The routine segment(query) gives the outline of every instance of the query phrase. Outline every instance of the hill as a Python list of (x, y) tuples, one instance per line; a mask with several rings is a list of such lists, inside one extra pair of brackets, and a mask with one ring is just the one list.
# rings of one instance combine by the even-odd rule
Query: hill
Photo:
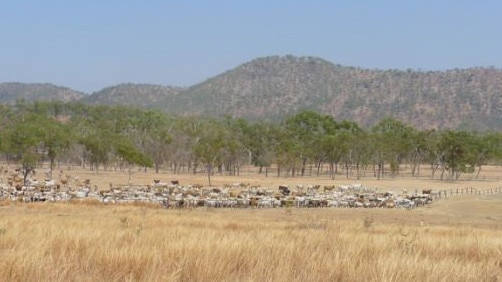
[(286, 56), (287, 57), (267, 57), (254, 60), (187, 89), (171, 106), (166, 105), (166, 110), (181, 113), (189, 110), (194, 114), (225, 115), (254, 119), (264, 118), (271, 119), (280, 118), (306, 108), (313, 109), (318, 109), (325, 99), (335, 98), (336, 94), (330, 86), (334, 78), (343, 76), (345, 69), (334, 65), (324, 60), (315, 58)]
[(122, 84), (105, 88), (89, 95), (63, 87), (45, 84), (0, 83), (0, 103), (12, 103), (21, 98), (28, 101), (43, 100), (81, 101), (92, 104), (127, 105), (162, 109), (168, 113), (182, 115), (231, 116), (255, 120), (260, 119), (277, 120), (307, 109), (334, 116), (336, 120), (352, 120), (363, 126), (370, 126), (386, 117), (393, 117), (420, 129), (453, 129), (502, 130), (502, 70), (493, 68), (456, 69), (444, 71), (388, 70), (374, 70), (338, 65), (317, 57), (272, 56), (255, 59), (187, 88), (147, 84)]
[(119, 105), (145, 107), (148, 108), (157, 107), (159, 102), (166, 103), (181, 92), (181, 88), (149, 84), (139, 84), (125, 83), (114, 86), (107, 87), (97, 92), (95, 92), (81, 99), (82, 102), (93, 104)]
[(66, 102), (75, 101), (79, 100), (86, 95), (85, 94), (66, 87), (56, 86), (52, 84), (30, 83), (32, 84), (12, 82), (5, 83), (0, 83), (0, 103), (12, 104), (19, 100), (23, 99), (28, 102), (37, 101), (47, 101), (54, 100)]
[(303, 109), (310, 109), (332, 115), (338, 120), (346, 119), (355, 121), (364, 126), (368, 126), (385, 117), (394, 117), (419, 128), (465, 128), (482, 130), (493, 129), (502, 129), (502, 71), (491, 68), (458, 69), (446, 71), (427, 71), (373, 70), (336, 65), (319, 58), (286, 56), (282, 57), (276, 56), (256, 59), (185, 90), (171, 106), (165, 105), (166, 110), (180, 114), (188, 110), (193, 113), (213, 115), (228, 115), (253, 119), (264, 118), (280, 118)]

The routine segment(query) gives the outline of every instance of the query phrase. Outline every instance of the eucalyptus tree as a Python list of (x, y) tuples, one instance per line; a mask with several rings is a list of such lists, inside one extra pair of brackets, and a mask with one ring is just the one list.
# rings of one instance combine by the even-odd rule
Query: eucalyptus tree
[(15, 115), (12, 110), (11, 108), (6, 105), (2, 104), (0, 104), (0, 152), (5, 152), (6, 150), (7, 143), (6, 139), (8, 138), (8, 134), (7, 134), (10, 127), (14, 124), (15, 120)]
[(477, 134), (472, 137), (474, 138), (471, 149), (473, 150), (474, 163), (478, 169), (477, 168), (476, 179), (478, 179), (483, 165), (485, 165), (490, 161), (496, 160), (502, 158), (502, 133), (498, 132), (487, 132), (483, 134)]
[(265, 172), (265, 176), (268, 177), (268, 172), (270, 167), (273, 163), (276, 156), (275, 147), (276, 149), (277, 138), (279, 130), (279, 126), (277, 124), (263, 121), (259, 121), (252, 124), (248, 124), (243, 130), (243, 135), (242, 144), (247, 152), (248, 152), (249, 164), (253, 164), (259, 168), (259, 173)]
[(37, 116), (37, 122), (44, 130), (42, 138), (43, 148), (43, 156), (48, 158), (49, 160), (50, 177), (52, 177), (52, 172), (56, 164), (57, 159), (70, 148), (74, 140), (71, 128), (68, 124), (67, 121), (68, 116), (63, 115), (64, 113), (65, 104), (60, 101), (35, 101), (32, 103), (24, 106), (27, 110)]
[(116, 154), (117, 145), (125, 141), (131, 141), (132, 137), (130, 136), (131, 126), (131, 116), (136, 116), (137, 113), (126, 107), (116, 107), (100, 105), (101, 106), (90, 106), (79, 109), (84, 114), (74, 116), (71, 122), (76, 134), (78, 142), (85, 150), (84, 162), (89, 162), (92, 169), (98, 170), (101, 164), (105, 170), (114, 162), (120, 163), (120, 157)]
[(303, 111), (287, 119), (284, 124), (286, 130), (291, 140), (295, 145), (291, 146), (297, 152), (295, 152), (301, 163), (301, 175), (302, 177), (305, 173), (306, 166), (309, 161), (316, 164), (319, 169), (326, 157), (326, 153), (322, 148), (322, 139), (328, 134), (333, 133), (336, 129), (336, 123), (332, 117), (328, 115), (322, 115), (313, 111)]
[(302, 161), (301, 150), (302, 145), (294, 137), (284, 126), (279, 126), (275, 132), (275, 138), (274, 147), (275, 157), (273, 162), (277, 164), (277, 176), (281, 176), (282, 171), (286, 170), (287, 174), (291, 173), (291, 177), (295, 177), (296, 169), (301, 166)]
[[(172, 119), (173, 124), (169, 132), (171, 138), (166, 148), (166, 160), (169, 164), (171, 171), (175, 174), (180, 172), (186, 168), (189, 173), (193, 166), (193, 172), (196, 173), (197, 162), (196, 158), (192, 151), (192, 148), (198, 137), (200, 125), (199, 120), (193, 117), (181, 118), (177, 117)], [(188, 129), (193, 125), (194, 126), (193, 130)]]
[(178, 121), (175, 125), (175, 129), (176, 133), (173, 138), (173, 143), (176, 147), (175, 151), (177, 152), (179, 158), (175, 158), (174, 162), (182, 159), (187, 165), (187, 170), (192, 172), (196, 174), (199, 162), (198, 155), (194, 153), (193, 149), (200, 140), (206, 126), (207, 120), (200, 117), (193, 116), (189, 116), (178, 120)]
[(482, 166), (487, 164), (490, 161), (498, 161), (502, 159), (502, 133), (498, 132), (489, 131), (482, 134), (478, 133), (468, 133), (467, 137), (470, 142), (468, 143), (469, 147), (468, 148), (469, 152), (470, 160), (468, 167), (471, 172), (475, 167), (477, 167), (476, 177), (474, 178), (478, 179), (481, 172)]
[(209, 185), (211, 185), (211, 176), (213, 173), (213, 168), (217, 167), (221, 164), (222, 160), (223, 151), (225, 148), (226, 143), (225, 138), (227, 134), (225, 127), (219, 122), (215, 120), (205, 120), (197, 139), (192, 148), (194, 154), (197, 158), (205, 167), (208, 178)]
[(461, 131), (445, 130), (440, 133), (438, 142), (436, 143), (438, 155), (442, 157), (441, 161), (443, 164), (441, 179), (444, 179), (444, 172), (448, 171), (450, 179), (458, 179), (461, 173), (470, 173), (474, 172), (475, 162), (475, 155), (474, 148), (476, 141), (473, 134), (465, 131)]
[(225, 145), (222, 151), (221, 162), (218, 168), (218, 172), (222, 173), (224, 168), (226, 172), (231, 175), (239, 175), (240, 169), (241, 161), (248, 153), (247, 149), (244, 144), (245, 140), (245, 132), (248, 127), (248, 122), (242, 118), (234, 119), (229, 116), (225, 116), (221, 122), (221, 123), (224, 128), (225, 135), (224, 139)]
[(389, 163), (392, 174), (399, 174), (399, 167), (403, 159), (410, 151), (413, 135), (413, 128), (405, 124), (398, 120), (391, 118), (387, 118), (382, 120), (373, 127), (371, 131), (374, 142), (372, 143), (373, 156), (374, 162), (377, 168), (374, 175), (379, 179), (383, 176), (385, 163)]
[(502, 132), (488, 132), (483, 136), (484, 140), (490, 148), (489, 153), (490, 157), (488, 158), (487, 159), (492, 161), (498, 163), (502, 160)]
[(84, 144), (84, 139), (91, 136), (95, 130), (92, 124), (91, 113), (90, 109), (94, 106), (78, 102), (73, 102), (65, 104), (67, 119), (67, 126), (69, 127), (73, 137), (73, 141), (70, 147), (66, 151), (62, 158), (69, 163), (86, 167), (89, 157), (89, 153)]
[(114, 140), (115, 131), (113, 127), (111, 118), (109, 114), (109, 106), (90, 106), (90, 105), (83, 108), (85, 114), (72, 116), (71, 124), (75, 131), (75, 137), (78, 143), (85, 149), (82, 158), (82, 164), (85, 168), (86, 163), (89, 163), (90, 169), (98, 171), (100, 165), (103, 165), (106, 170), (113, 156), (111, 156), (113, 149), (112, 145)]
[(441, 131), (432, 130), (428, 132), (426, 140), (426, 149), (429, 154), (427, 160), (430, 164), (431, 170), (431, 178), (434, 179), (435, 175), (438, 170), (441, 170), (441, 179), (443, 179), (445, 170), (447, 166), (446, 162), (446, 158), (444, 150), (442, 150), (442, 146), (440, 146), (442, 135)]
[[(161, 152), (147, 152), (145, 145), (150, 145), (152, 142), (157, 141), (162, 145), (169, 142), (169, 136), (167, 133), (166, 120), (164, 115), (159, 112), (150, 111), (133, 107), (119, 106), (108, 107), (104, 121), (100, 106), (96, 108), (96, 114), (100, 114), (98, 119), (101, 119), (97, 126), (102, 126), (108, 135), (104, 138), (110, 138), (110, 146), (108, 155), (120, 164), (127, 163), (130, 169), (131, 165), (138, 165), (145, 168), (153, 166), (153, 156), (159, 155), (163, 156)], [(150, 144), (145, 143), (150, 141)]]
[(62, 122), (58, 121), (52, 117), (41, 118), (39, 122), (43, 122), (43, 126), (44, 130), (42, 139), (44, 148), (49, 159), (50, 171), (50, 177), (52, 177), (52, 172), (54, 169), (56, 163), (56, 159), (65, 151), (70, 148), (73, 142), (73, 134), (71, 130), (68, 125)]
[(93, 170), (99, 171), (100, 165), (103, 165), (104, 169), (107, 170), (112, 158), (114, 136), (110, 132), (106, 130), (96, 128), (89, 130), (90, 134), (86, 134), (80, 137), (79, 143), (85, 147), (85, 152), (84, 161), (87, 161), (90, 165), (90, 169)]
[[(326, 144), (326, 139), (332, 136), (336, 136), (339, 132), (343, 132), (345, 130), (341, 125), (336, 122), (332, 116), (328, 115), (321, 115), (320, 118), (320, 124), (316, 133), (314, 137), (314, 142), (312, 150), (313, 156), (313, 161), (316, 166), (316, 175), (319, 176), (321, 168), (324, 163), (330, 159), (330, 152), (332, 153), (334, 151), (325, 148), (323, 145)], [(330, 164), (330, 171), (332, 171), (332, 167)], [(335, 142), (340, 140), (335, 138)]]
[(172, 134), (174, 120), (169, 119), (167, 115), (156, 110), (143, 110), (136, 113), (136, 115), (130, 118), (130, 124), (127, 136), (131, 138), (144, 154), (148, 155), (153, 162), (156, 173), (158, 173), (160, 168), (168, 156), (168, 147), (171, 143), (173, 139)]
[(351, 142), (353, 142), (353, 135), (357, 133), (363, 131), (362, 130), (357, 123), (348, 121), (346, 120), (336, 124), (335, 128), (330, 128), (325, 135), (321, 138), (321, 148), (325, 154), (325, 159), (329, 164), (329, 173), (331, 178), (334, 179), (338, 171), (338, 165), (344, 155), (348, 155), (350, 148)]
[(28, 113), (20, 115), (5, 131), (4, 139), (4, 151), (12, 157), (13, 159), (21, 164), (23, 173), (23, 180), (26, 182), (27, 175), (35, 170), (37, 164), (43, 157), (43, 153), (42, 149), (44, 137), (44, 129), (42, 123), (40, 123), (41, 117), (38, 115)]
[(344, 165), (345, 172), (348, 179), (353, 174), (353, 170), (355, 170), (355, 175), (358, 180), (361, 177), (366, 166), (369, 163), (372, 151), (371, 150), (371, 144), (374, 142), (371, 138), (371, 134), (363, 130), (357, 130), (359, 131), (354, 131), (349, 134), (345, 133), (343, 136), (343, 144), (347, 144), (347, 146), (344, 150), (340, 160)]
[(431, 153), (427, 145), (428, 139), (434, 134), (434, 130), (429, 130), (421, 131), (413, 130), (411, 133), (409, 152), (408, 157), (409, 162), (411, 166), (411, 172), (412, 176), (420, 176), (420, 165), (426, 161), (430, 159)]
[(131, 169), (133, 165), (138, 165), (142, 167), (152, 167), (153, 163), (152, 159), (147, 155), (140, 151), (136, 145), (131, 142), (131, 140), (125, 139), (120, 139), (115, 141), (114, 148), (115, 146), (115, 154), (123, 161), (128, 165), (129, 184), (131, 180), (132, 169)]

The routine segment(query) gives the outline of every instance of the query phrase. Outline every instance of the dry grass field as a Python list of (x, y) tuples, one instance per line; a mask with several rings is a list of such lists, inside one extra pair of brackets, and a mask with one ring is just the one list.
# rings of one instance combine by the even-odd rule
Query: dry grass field
[[(157, 206), (139, 205), (105, 205), (97, 202), (79, 201), (67, 203), (22, 203), (0, 202), (0, 281), (502, 281), (502, 194), (485, 195), (456, 195), (423, 208), (411, 210), (389, 209), (303, 209), (289, 208), (267, 209), (163, 209)], [(359, 183), (386, 191), (390, 190), (401, 192), (403, 188), (411, 191), (431, 188), (435, 190), (474, 187), (478, 189), (488, 189), (502, 186), (497, 175), (502, 175), (502, 167), (485, 168), (476, 182), (467, 176), (457, 181), (430, 180), (425, 172), (419, 179), (406, 176), (376, 180), (368, 177), (358, 180), (339, 177), (334, 180), (324, 177), (291, 178), (259, 175), (252, 171), (242, 171), (239, 177), (212, 176), (213, 186), (235, 183), (247, 183), (273, 188), (280, 184), (316, 184), (325, 185)], [(154, 178), (166, 182), (176, 179), (182, 184), (207, 184), (207, 176), (136, 171), (129, 178), (129, 173), (117, 171), (101, 171), (97, 173), (79, 169), (65, 169), (64, 173), (81, 180), (90, 179), (92, 184), (107, 189), (109, 185), (142, 185), (152, 183)]]

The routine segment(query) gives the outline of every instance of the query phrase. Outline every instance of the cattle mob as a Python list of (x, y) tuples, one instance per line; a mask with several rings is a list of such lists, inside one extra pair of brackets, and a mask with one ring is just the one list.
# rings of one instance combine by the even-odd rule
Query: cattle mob
[(57, 182), (51, 179), (41, 181), (29, 180), (23, 186), (20, 178), (10, 178), (7, 183), (0, 183), (1, 199), (5, 201), (36, 202), (56, 202), (78, 200), (93, 199), (106, 204), (121, 203), (147, 203), (158, 204), (166, 208), (195, 208), (199, 207), (214, 208), (258, 208), (301, 207), (318, 208), (324, 207), (337, 208), (400, 208), (411, 209), (431, 203), (434, 197), (435, 193), (430, 190), (424, 190), (420, 193), (409, 194), (404, 191), (399, 195), (392, 192), (380, 192), (375, 188), (364, 187), (360, 184), (329, 186), (312, 185), (291, 187), (284, 185), (277, 188), (265, 188), (236, 183), (219, 188), (206, 188), (201, 185), (181, 185), (177, 180), (170, 183), (163, 183), (155, 179), (152, 184), (141, 186), (127, 186), (113, 187), (111, 184), (109, 190), (100, 191), (87, 180), (81, 184), (70, 187), (67, 181)]

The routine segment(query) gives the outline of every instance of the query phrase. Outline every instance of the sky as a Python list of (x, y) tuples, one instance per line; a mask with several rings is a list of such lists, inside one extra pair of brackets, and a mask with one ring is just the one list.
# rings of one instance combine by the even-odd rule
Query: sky
[(186, 87), (203, 81), (259, 57), (278, 55), (313, 56), (322, 58), (336, 64), (373, 69), (447, 70), (455, 68), (488, 67), (502, 68), (502, 0), (360, 0), (356, 1), (320, 0), (163, 0), (1, 0), (0, 5), (0, 82), (50, 83), (89, 93), (120, 83), (148, 83)]

